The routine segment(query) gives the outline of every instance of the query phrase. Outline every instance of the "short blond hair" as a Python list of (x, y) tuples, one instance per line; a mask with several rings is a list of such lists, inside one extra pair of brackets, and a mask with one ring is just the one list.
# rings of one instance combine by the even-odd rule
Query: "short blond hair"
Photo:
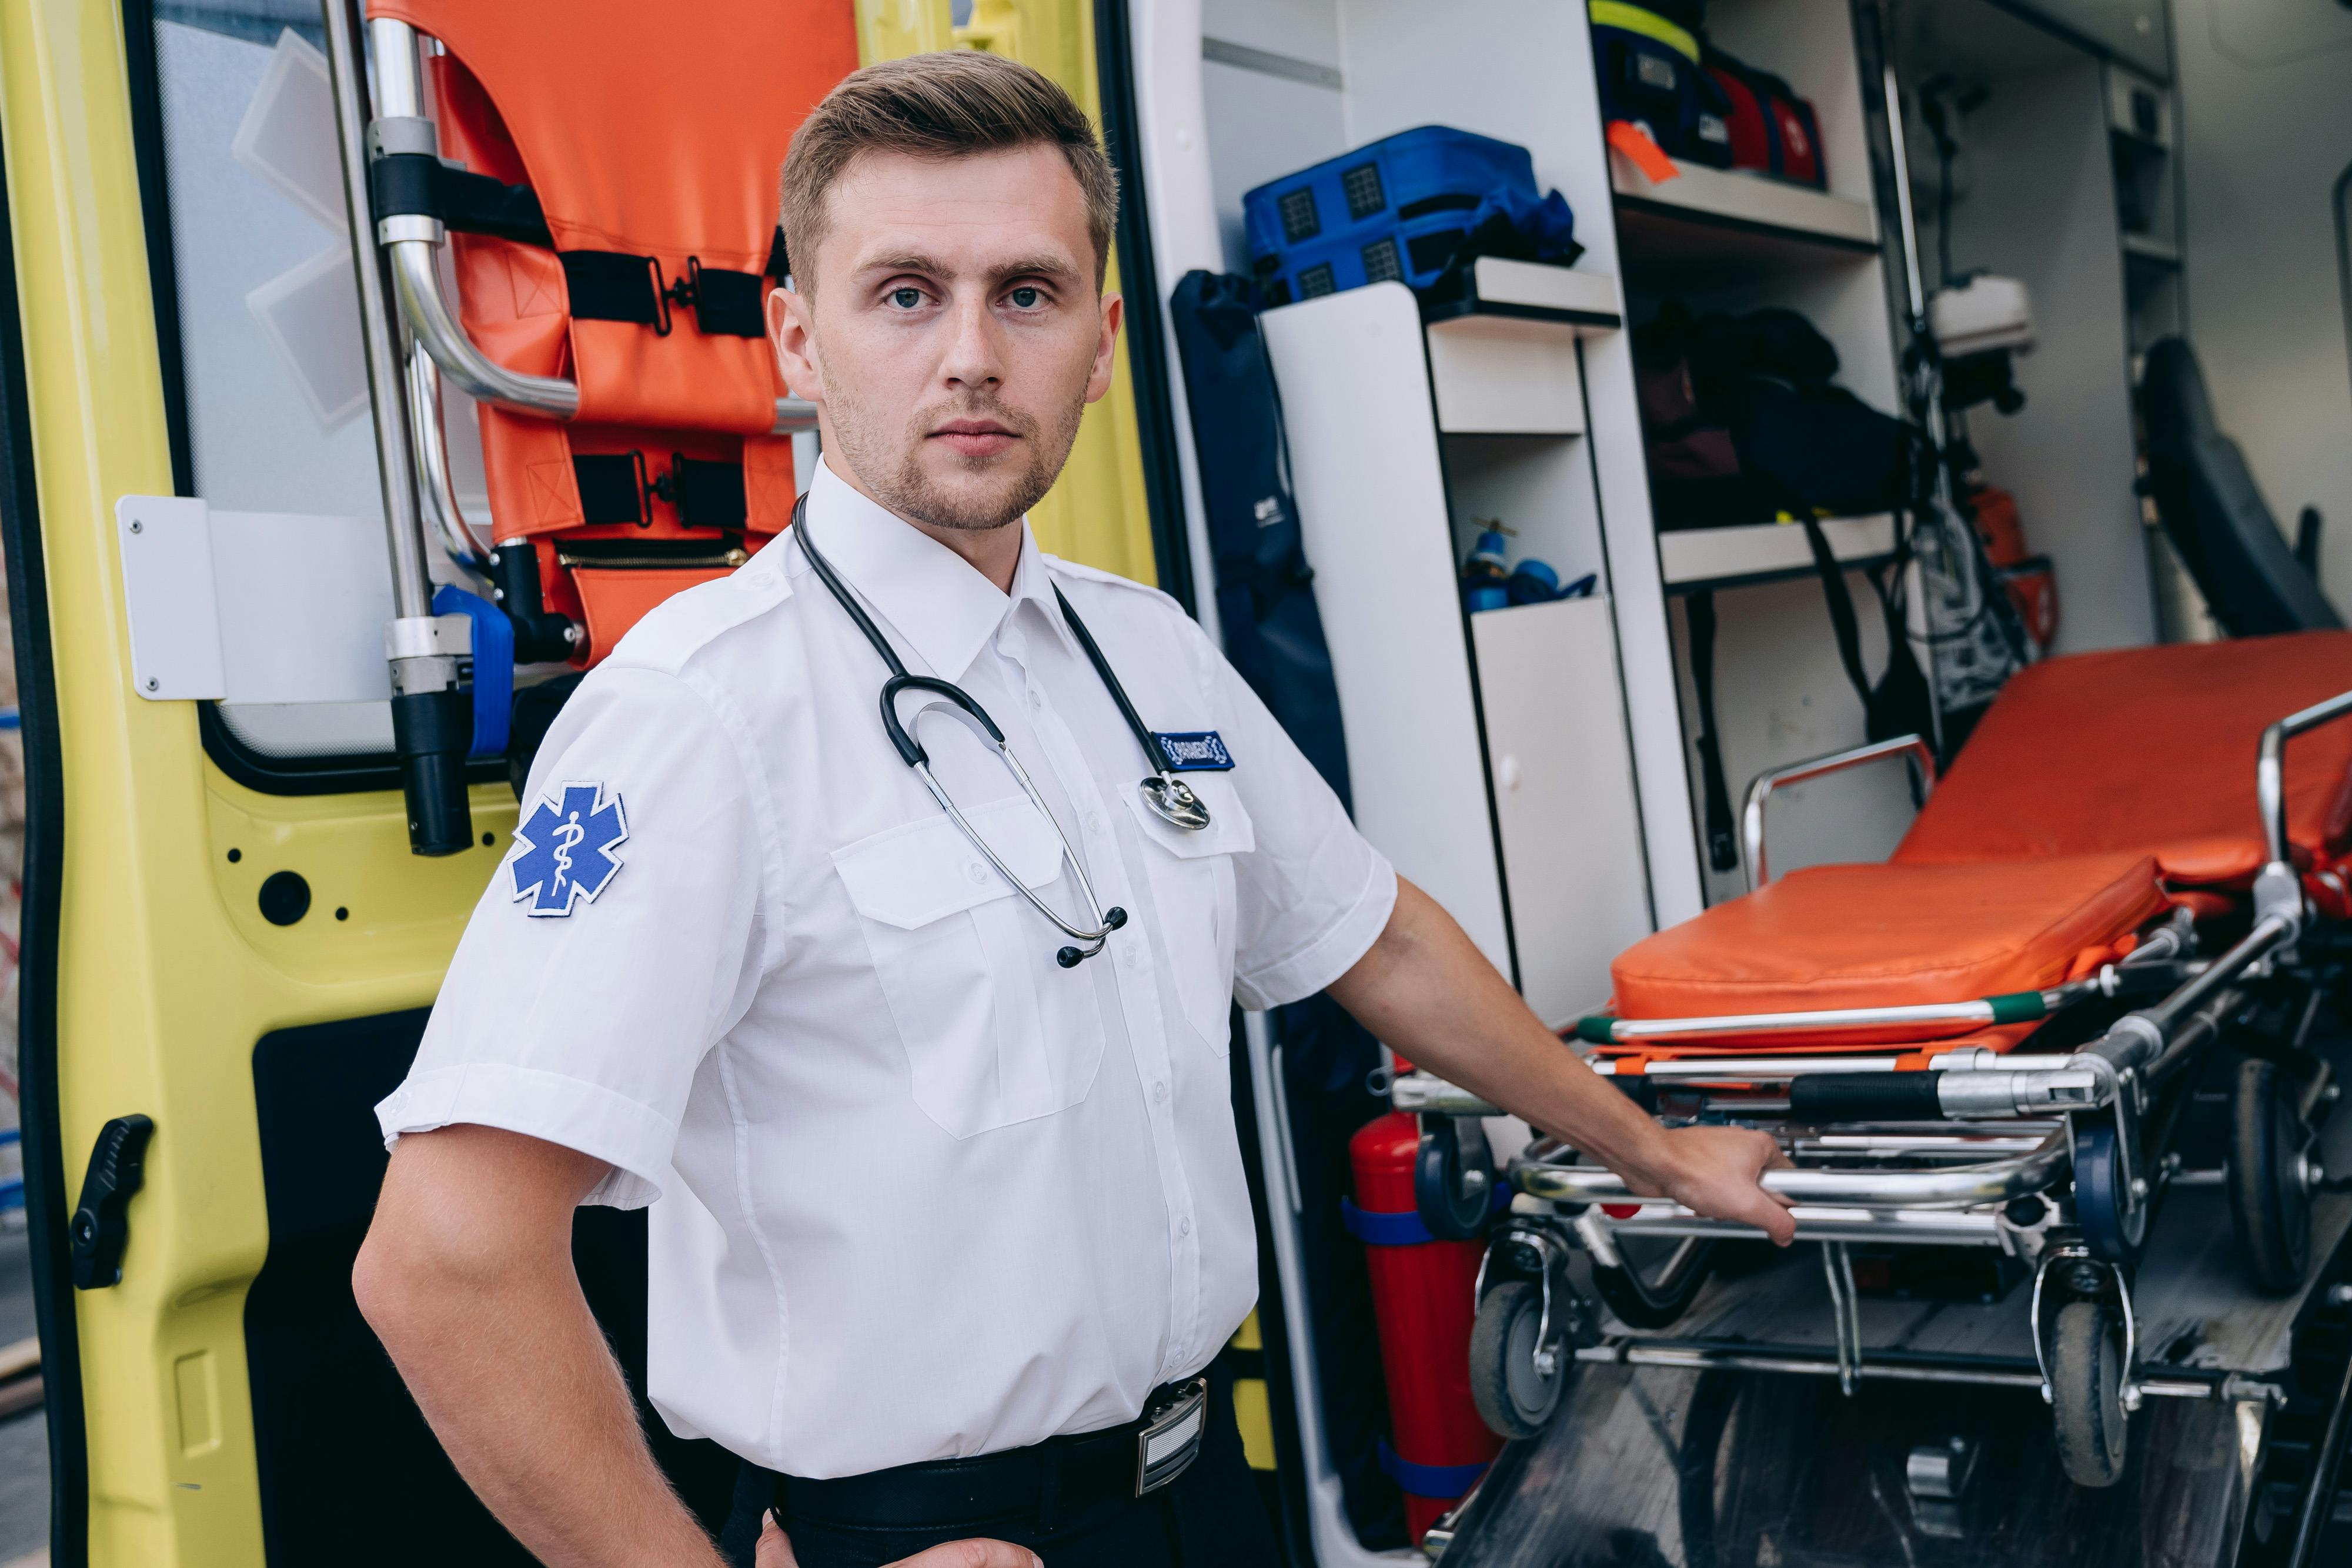
[(842, 79), (809, 114), (793, 135), (780, 173), (781, 225), (798, 288), (813, 290), (814, 254), (829, 228), (828, 194), (860, 153), (886, 152), (941, 160), (1047, 144), (1060, 150), (1083, 194), (1097, 262), (1097, 287), (1102, 285), (1118, 216), (1118, 178), (1088, 118), (1058, 84), (1031, 67), (989, 53), (960, 50), (916, 55), (866, 67)]

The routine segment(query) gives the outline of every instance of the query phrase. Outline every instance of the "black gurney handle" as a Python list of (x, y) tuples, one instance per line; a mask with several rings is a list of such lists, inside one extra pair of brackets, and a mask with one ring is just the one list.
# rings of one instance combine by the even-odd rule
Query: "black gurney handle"
[(1889, 1072), (1811, 1074), (1795, 1078), (1790, 1085), (1790, 1121), (1818, 1124), (1849, 1121), (1911, 1121), (1944, 1119), (1938, 1094), (1939, 1072), (1926, 1071)]

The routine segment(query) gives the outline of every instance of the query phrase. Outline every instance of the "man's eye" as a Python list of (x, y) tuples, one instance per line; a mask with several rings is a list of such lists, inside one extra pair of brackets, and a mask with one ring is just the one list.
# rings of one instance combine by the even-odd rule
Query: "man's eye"
[(1010, 298), (1016, 308), (1025, 310), (1035, 307), (1041, 300), (1040, 289), (1030, 286), (1024, 286), (1012, 290)]
[(890, 298), (894, 304), (904, 309), (913, 309), (920, 304), (922, 297), (920, 289), (910, 287), (902, 287), (891, 292)]

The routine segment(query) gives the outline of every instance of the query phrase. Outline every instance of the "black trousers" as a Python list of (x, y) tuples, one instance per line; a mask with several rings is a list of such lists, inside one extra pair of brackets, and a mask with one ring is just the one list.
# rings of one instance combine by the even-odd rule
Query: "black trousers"
[[(1048, 1568), (1281, 1568), (1282, 1561), (1255, 1479), (1246, 1463), (1234, 1415), (1230, 1378), (1213, 1375), (1209, 1418), (1198, 1458), (1176, 1481), (1142, 1499), (1113, 1499), (1076, 1511), (1045, 1531), (1034, 1515), (971, 1521), (946, 1530), (877, 1529), (783, 1520), (801, 1568), (877, 1568), (943, 1542), (968, 1537), (1001, 1538), (1037, 1552)], [(774, 1476), (747, 1464), (738, 1486), (735, 1509), (721, 1540), (722, 1552), (737, 1568), (752, 1568), (754, 1545), (772, 1500)]]

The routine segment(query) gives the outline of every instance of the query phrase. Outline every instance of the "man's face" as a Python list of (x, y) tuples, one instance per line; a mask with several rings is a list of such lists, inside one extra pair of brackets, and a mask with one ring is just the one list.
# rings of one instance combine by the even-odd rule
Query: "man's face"
[(813, 293), (772, 292), (768, 308), (770, 329), (787, 386), (818, 406), (825, 451), (845, 478), (899, 516), (940, 530), (993, 529), (1016, 520), (1047, 491), (1070, 452), (1085, 405), (1108, 390), (1120, 299), (1098, 293), (1084, 197), (1060, 151), (1040, 145), (941, 161), (886, 152), (859, 155), (829, 193), (830, 225), (813, 256)]

